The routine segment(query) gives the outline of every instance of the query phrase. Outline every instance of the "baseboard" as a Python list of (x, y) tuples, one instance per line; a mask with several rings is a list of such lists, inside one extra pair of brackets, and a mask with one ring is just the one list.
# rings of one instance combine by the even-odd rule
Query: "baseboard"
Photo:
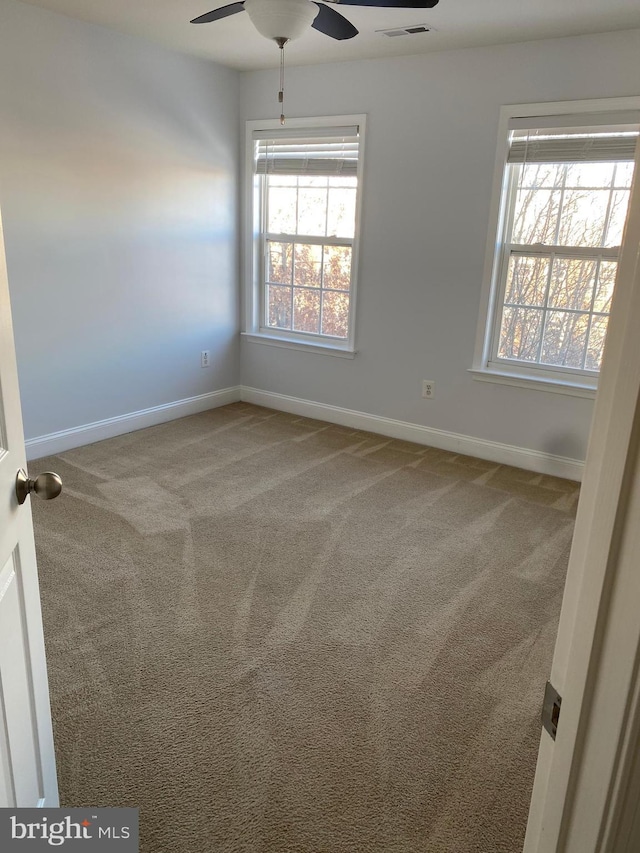
[(406, 440), (457, 453), (473, 456), (502, 464), (506, 464), (540, 473), (581, 481), (584, 462), (580, 460), (549, 454), (543, 452), (495, 442), (356, 411), (248, 387), (242, 385), (240, 389), (241, 400), (258, 405), (371, 432), (398, 439)]
[(184, 399), (30, 439), (25, 442), (28, 460), (50, 455), (221, 406), (241, 400), (274, 409), (413, 442), (546, 474), (581, 481), (583, 466), (582, 461), (432, 428), (339, 407), (243, 386), (235, 386), (217, 391)]
[(28, 460), (56, 454), (67, 450), (113, 437), (239, 401), (241, 399), (239, 386), (235, 386), (149, 408), (29, 439), (25, 442)]

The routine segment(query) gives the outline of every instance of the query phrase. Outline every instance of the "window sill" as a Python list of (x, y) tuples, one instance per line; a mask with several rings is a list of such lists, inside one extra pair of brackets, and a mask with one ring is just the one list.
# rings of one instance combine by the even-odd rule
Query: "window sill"
[(257, 333), (241, 332), (241, 337), (251, 343), (277, 347), (348, 359), (352, 359), (356, 356), (356, 351), (334, 345), (323, 343), (310, 343), (295, 341), (270, 335), (265, 335)]
[(587, 385), (568, 381), (564, 379), (552, 379), (544, 377), (534, 377), (530, 375), (477, 368), (473, 368), (469, 370), (474, 380), (514, 386), (535, 390), (591, 399), (595, 398), (597, 388)]

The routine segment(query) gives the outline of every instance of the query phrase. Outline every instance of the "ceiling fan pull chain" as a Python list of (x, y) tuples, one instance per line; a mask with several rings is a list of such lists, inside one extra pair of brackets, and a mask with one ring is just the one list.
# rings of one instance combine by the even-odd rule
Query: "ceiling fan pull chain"
[(278, 41), (281, 53), (280, 58), (280, 88), (278, 96), (278, 100), (281, 106), (280, 124), (285, 125), (284, 106), (284, 91), (285, 69), (285, 65), (284, 48), (287, 40), (282, 39)]

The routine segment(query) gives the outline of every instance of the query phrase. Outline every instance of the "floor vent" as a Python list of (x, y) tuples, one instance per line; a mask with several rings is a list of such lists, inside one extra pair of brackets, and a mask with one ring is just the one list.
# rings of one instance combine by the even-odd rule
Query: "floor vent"
[(434, 31), (434, 28), (425, 24), (417, 24), (405, 27), (385, 30), (377, 30), (376, 33), (389, 37), (394, 37), (412, 35), (426, 33)]

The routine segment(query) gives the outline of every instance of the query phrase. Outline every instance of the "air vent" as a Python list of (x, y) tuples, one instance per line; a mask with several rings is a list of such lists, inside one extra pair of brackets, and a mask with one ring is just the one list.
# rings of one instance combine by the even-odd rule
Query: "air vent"
[(427, 33), (435, 30), (436, 29), (426, 24), (416, 24), (405, 27), (386, 30), (378, 30), (375, 32), (388, 37), (394, 37), (412, 35)]

